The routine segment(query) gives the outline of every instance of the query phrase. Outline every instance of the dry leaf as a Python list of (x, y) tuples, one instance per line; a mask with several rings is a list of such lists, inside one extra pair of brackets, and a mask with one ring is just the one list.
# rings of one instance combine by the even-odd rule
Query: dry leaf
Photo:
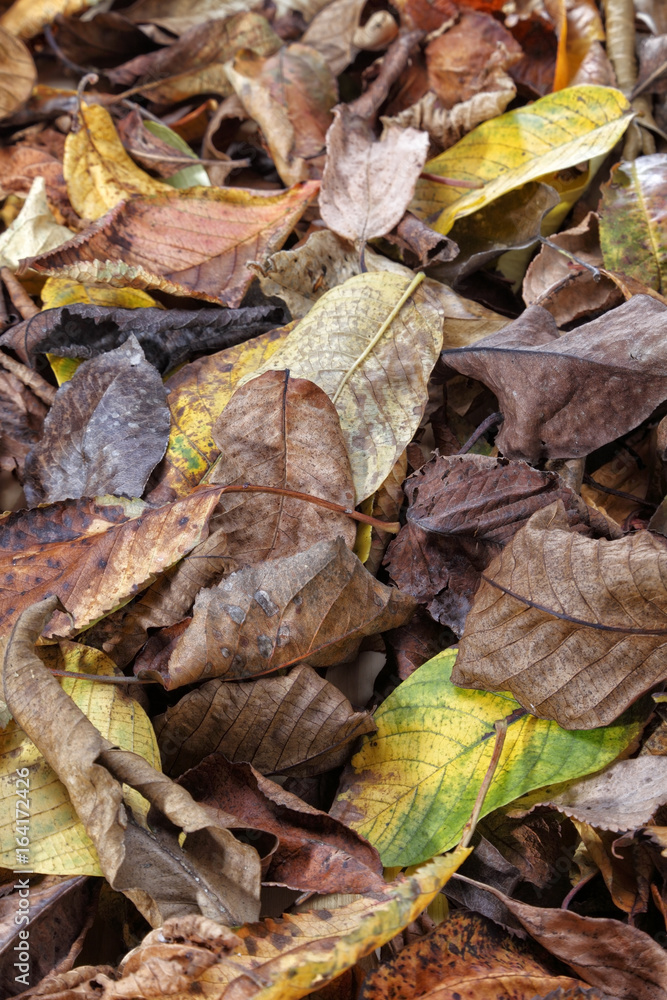
[[(349, 508), (354, 505), (354, 488), (351, 469), (336, 410), (325, 392), (312, 382), (290, 377), (289, 371), (270, 371), (248, 382), (236, 391), (213, 427), (212, 437), (221, 454), (206, 481), (223, 486), (251, 484), (286, 489), (317, 496)], [(221, 496), (218, 511), (220, 529), (224, 532), (224, 554), (241, 565), (294, 555), (318, 541), (343, 537), (350, 548), (354, 545), (355, 525), (348, 517), (287, 496), (239, 494)]]
[(316, 49), (323, 57), (328, 64), (334, 76), (338, 77), (360, 51), (355, 44), (355, 39), (366, 0), (332, 0), (311, 21), (302, 38), (302, 43)]
[(84, 363), (58, 392), (44, 425), (44, 432), (27, 457), (24, 487), (29, 506), (103, 494), (141, 496), (151, 471), (164, 455), (169, 435), (169, 415), (164, 387), (156, 369), (148, 363), (136, 338), (132, 334), (122, 346)]
[[(97, 850), (101, 865), (110, 886), (125, 892), (154, 927), (169, 917), (196, 912), (232, 924), (256, 918), (259, 912), (259, 860), (253, 848), (238, 843), (230, 832), (194, 801), (189, 794), (137, 755), (117, 748), (105, 740), (44, 667), (34, 651), (34, 644), (58, 604), (53, 596), (27, 609), (16, 623), (7, 644), (3, 666), (4, 695), (10, 711), (64, 783), (75, 808)], [(148, 830), (139, 825), (123, 801), (123, 783), (131, 785), (154, 805)], [(174, 827), (189, 835), (182, 847)], [(70, 735), (65, 742), (62, 738), (63, 730)]]
[(136, 673), (158, 677), (169, 690), (208, 677), (221, 676), (235, 680), (255, 677), (307, 659), (314, 666), (325, 666), (353, 655), (364, 635), (372, 635), (404, 623), (414, 611), (413, 599), (374, 580), (341, 538), (332, 541), (322, 541), (293, 556), (258, 564), (232, 574), (215, 588), (201, 590), (196, 598), (192, 622), (174, 645), (167, 663), (150, 664), (147, 652), (135, 664)]
[(638, 697), (667, 675), (663, 654), (667, 625), (667, 593), (665, 589), (667, 540), (643, 530), (613, 541), (588, 539), (570, 530), (561, 501), (536, 513), (487, 569), (468, 616), (453, 677), (455, 683), (489, 690), (510, 691), (527, 710), (541, 718), (555, 719), (563, 727), (576, 729), (607, 725)]
[(39, 177), (34, 180), (26, 200), (19, 214), (9, 227), (0, 236), (0, 266), (8, 266), (13, 272), (19, 267), (22, 260), (55, 249), (70, 240), (73, 235), (72, 231), (57, 223), (47, 203), (44, 178)]
[[(460, 372), (483, 382), (497, 395), (504, 421), (495, 443), (507, 458), (519, 458), (535, 463), (546, 458), (569, 458), (585, 455), (639, 425), (667, 395), (666, 306), (651, 298), (639, 294), (603, 316), (560, 336), (552, 315), (538, 306), (531, 307), (503, 331), (463, 349), (444, 351), (443, 362)], [(521, 392), (516, 392), (517, 380), (523, 387)]]
[(95, 6), (101, 0), (14, 0), (9, 9), (5, 10), (0, 19), (0, 25), (6, 32), (26, 39), (31, 38), (40, 33), (45, 26), (50, 23), (56, 14), (73, 15)]
[[(31, 260), (29, 264), (41, 273), (70, 277), (83, 282), (102, 281), (118, 287), (158, 288), (172, 294), (188, 296), (231, 307), (238, 306), (252, 278), (245, 266), (246, 262), (280, 247), (317, 192), (318, 182), (308, 182), (282, 194), (266, 194), (231, 188), (193, 188), (186, 194), (171, 193), (153, 197), (136, 197), (121, 203), (84, 233), (57, 251)], [(155, 231), (160, 231), (160, 243), (155, 240)]]
[(0, 119), (11, 115), (27, 101), (36, 82), (37, 74), (36, 68), (30, 52), (24, 43), (12, 33), (6, 27), (0, 27)]
[(376, 143), (370, 123), (353, 113), (344, 104), (336, 108), (334, 121), (327, 135), (327, 161), (323, 176), (319, 202), (322, 219), (330, 229), (354, 243), (363, 244), (372, 238), (385, 235), (399, 223), (414, 193), (414, 186), (426, 160), (429, 145), (427, 133), (393, 126), (385, 127), (380, 141)]
[(264, 775), (280, 774), (307, 776), (317, 774), (338, 766), (348, 758), (357, 738), (374, 730), (373, 720), (366, 712), (355, 712), (340, 690), (322, 678), (306, 663), (294, 667), (286, 676), (264, 677), (242, 684), (213, 680), (186, 694), (155, 723), (165, 772), (177, 776), (192, 767), (210, 753), (219, 751), (232, 761), (248, 761)]

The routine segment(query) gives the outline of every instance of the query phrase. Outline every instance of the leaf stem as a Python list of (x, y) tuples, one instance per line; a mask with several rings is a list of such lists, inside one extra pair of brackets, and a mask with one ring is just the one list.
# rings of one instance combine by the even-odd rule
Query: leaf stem
[(362, 353), (343, 377), (332, 399), (334, 406), (347, 382), (356, 369), (360, 367), (372, 351), (389, 327), (407, 301), (424, 279), (424, 273), (419, 271), (414, 277), (388, 316)]
[(494, 723), (496, 735), (493, 751), (486, 773), (479, 790), (471, 816), (464, 828), (458, 847), (463, 848), (468, 847), (473, 835), (487, 794), (499, 762), (505, 742), (509, 719), (507, 717)]

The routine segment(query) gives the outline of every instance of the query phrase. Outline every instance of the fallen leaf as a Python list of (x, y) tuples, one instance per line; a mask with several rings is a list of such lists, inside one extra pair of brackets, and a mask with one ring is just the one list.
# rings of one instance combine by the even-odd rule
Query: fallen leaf
[(20, 213), (12, 223), (0, 236), (0, 266), (7, 266), (14, 272), (19, 266), (22, 259), (55, 249), (70, 240), (73, 235), (72, 231), (57, 223), (47, 203), (45, 191), (45, 182), (43, 178), (36, 178)]
[(192, 27), (218, 19), (226, 19), (237, 13), (256, 6), (261, 8), (261, 1), (249, 4), (246, 0), (136, 0), (131, 6), (124, 9), (123, 13), (133, 24), (156, 25), (179, 37)]
[(26, 45), (5, 27), (0, 27), (0, 119), (11, 115), (27, 101), (37, 78), (37, 71), (32, 57)]
[[(211, 356), (198, 359), (173, 374), (166, 382), (167, 398), (172, 420), (169, 443), (156, 485), (149, 496), (151, 502), (163, 502), (187, 495), (200, 481), (220, 453), (212, 437), (212, 429), (243, 378), (254, 374), (277, 350), (288, 332), (284, 327), (271, 330), (244, 343), (229, 347)], [(230, 310), (220, 310), (223, 315)]]
[(662, 947), (647, 934), (634, 926), (612, 919), (583, 916), (566, 909), (554, 909), (532, 906), (510, 898), (497, 890), (479, 884), (480, 889), (485, 889), (501, 901), (518, 920), (531, 937), (557, 958), (573, 969), (586, 982), (612, 996), (630, 1000), (663, 1000), (667, 995), (667, 957)]
[[(442, 176), (481, 183), (482, 189), (460, 194), (456, 187), (423, 180), (418, 182), (411, 210), (428, 220), (437, 213), (437, 221), (430, 223), (439, 232), (447, 234), (457, 218), (471, 214), (501, 195), (528, 182), (608, 152), (623, 134), (631, 121), (629, 106), (621, 92), (612, 88), (582, 85), (565, 89), (542, 98), (525, 108), (520, 108), (480, 125), (451, 148), (426, 164), (425, 171)], [(503, 149), (502, 159), (492, 154), (500, 145)]]
[(359, 48), (355, 44), (355, 39), (366, 0), (333, 0), (317, 13), (308, 26), (302, 37), (302, 43), (315, 49), (321, 54), (329, 66), (334, 76), (338, 77), (354, 59), (359, 52)]
[(385, 479), (411, 439), (424, 411), (426, 384), (442, 344), (443, 309), (436, 292), (426, 285), (416, 286), (401, 275), (382, 272), (355, 276), (324, 295), (290, 334), (287, 340), (256, 373), (275, 368), (290, 370), (292, 377), (305, 378), (319, 385), (336, 404), (352, 467), (357, 504), (376, 491)]
[(408, 501), (407, 522), (389, 546), (385, 562), (392, 580), (401, 590), (426, 603), (431, 616), (460, 635), (484, 569), (534, 512), (558, 499), (563, 501), (569, 523), (580, 533), (619, 537), (621, 531), (602, 515), (589, 507), (555, 473), (534, 469), (524, 463), (476, 455), (437, 456), (426, 463), (406, 481), (404, 488)]
[[(259, 861), (254, 849), (240, 843), (204, 809), (197, 805), (188, 793), (152, 767), (142, 756), (117, 748), (97, 730), (43, 666), (34, 651), (34, 643), (57, 606), (57, 598), (49, 598), (23, 612), (8, 641), (3, 666), (4, 693), (9, 709), (64, 784), (75, 809), (95, 847), (109, 885), (126, 893), (153, 926), (160, 926), (167, 917), (196, 912), (232, 924), (256, 918), (259, 911)], [(138, 823), (130, 807), (124, 805), (123, 783), (131, 785), (154, 805), (147, 830)], [(180, 827), (188, 836), (182, 847), (176, 832)], [(70, 734), (68, 742), (61, 739), (63, 729)]]
[(60, 51), (71, 61), (81, 66), (90, 65), (99, 68), (107, 68), (115, 66), (119, 61), (149, 51), (152, 47), (150, 39), (125, 16), (128, 8), (122, 11), (96, 11), (94, 17), (85, 19), (57, 14), (52, 22), (55, 27), (54, 34)]
[[(109, 1000), (120, 1000), (130, 995), (139, 1000), (154, 1000), (179, 990), (178, 1000), (201, 990), (214, 1000), (230, 1000), (240, 991), (249, 1000), (269, 990), (278, 998), (296, 1000), (337, 977), (363, 957), (390, 940), (422, 912), (471, 851), (460, 848), (452, 854), (436, 858), (409, 877), (388, 885), (384, 893), (364, 896), (342, 907), (291, 914), (238, 928), (236, 940), (230, 941), (230, 932), (216, 924), (188, 918), (170, 921), (149, 936), (129, 955), (113, 980), (104, 976)], [(92, 985), (86, 981), (96, 971), (88, 968), (78, 979), (89, 997)], [(47, 981), (43, 996), (55, 995)]]
[(8, 372), (1, 371), (0, 376), (0, 438), (0, 469), (23, 469), (25, 458), (33, 444), (39, 439), (47, 411), (46, 405), (25, 385), (15, 376)]
[(61, 500), (108, 494), (114, 495), (141, 496), (150, 473), (163, 456), (167, 445), (170, 423), (164, 387), (156, 369), (148, 363), (136, 338), (131, 335), (122, 346), (84, 363), (58, 392), (45, 422), (42, 436), (26, 458), (24, 489), (29, 506)]
[(665, 93), (665, 82), (664, 78), (667, 71), (667, 35), (661, 34), (655, 36), (642, 37), (639, 43), (639, 71), (637, 81), (632, 94), (633, 98), (644, 92)]
[(370, 239), (384, 235), (398, 225), (413, 195), (415, 183), (424, 166), (428, 152), (428, 135), (424, 132), (390, 126), (384, 129), (380, 142), (376, 142), (369, 122), (351, 112), (344, 104), (336, 109), (333, 122), (327, 134), (327, 160), (322, 180), (319, 202), (322, 219), (330, 229), (354, 243), (363, 245)]
[(216, 505), (218, 494), (214, 489), (199, 492), (173, 504), (154, 509), (142, 501), (111, 497), (63, 502), (26, 511), (2, 515), (3, 547), (0, 557), (0, 577), (3, 589), (0, 604), (0, 633), (6, 634), (24, 608), (55, 592), (67, 607), (70, 618), (61, 615), (54, 620), (55, 634), (69, 635), (72, 629), (81, 629), (129, 599), (146, 586), (155, 575), (179, 560), (206, 535), (210, 516)]
[(331, 111), (338, 98), (337, 82), (324, 58), (315, 50), (297, 43), (282, 48), (276, 53), (265, 58), (249, 51), (241, 51), (226, 69), (228, 78), (249, 116), (255, 120), (262, 130), (277, 171), (285, 185), (289, 186), (313, 176), (313, 166), (324, 151), (325, 136), (331, 121)]
[(50, 23), (54, 16), (59, 13), (73, 15), (96, 5), (101, 0), (14, 0), (10, 7), (0, 16), (0, 26), (7, 32), (25, 39), (31, 38), (40, 33), (45, 26)]
[(623, 161), (613, 167), (610, 179), (602, 188), (602, 198), (600, 206), (600, 237), (605, 267), (612, 271), (618, 271), (640, 280), (652, 288), (664, 293), (667, 289), (667, 242), (664, 235), (664, 198), (667, 187), (667, 154), (654, 154), (641, 157), (630, 163)]
[[(551, 0), (549, 12), (554, 16), (558, 38), (558, 45), (553, 86), (554, 91), (576, 84), (588, 83), (614, 86), (616, 82), (613, 72), (604, 53), (598, 43), (605, 41), (605, 33), (599, 10), (593, 0), (578, 0), (574, 3), (559, 0), (555, 3)], [(594, 67), (597, 72), (598, 79), (589, 78)], [(601, 64), (597, 65), (602, 52)]]
[(53, 309), (75, 304), (102, 306), (107, 310), (118, 308), (123, 309), (131, 309), (151, 307), (161, 308), (157, 301), (141, 290), (129, 288), (113, 288), (97, 285), (85, 285), (67, 278), (47, 278), (40, 293), (43, 309)]
[[(511, 716), (519, 706), (508, 694), (462, 691), (450, 679), (457, 655), (456, 650), (446, 650), (416, 670), (380, 706), (375, 715), (377, 733), (365, 739), (361, 749), (353, 759), (331, 813), (354, 828), (378, 848), (384, 865), (412, 865), (456, 843), (471, 813), (494, 747), (494, 722)], [(584, 733), (571, 733), (552, 723), (524, 714), (509, 723), (501, 756), (480, 815), (486, 815), (533, 788), (596, 771), (613, 761), (633, 740), (641, 727), (638, 717)]]
[(228, 18), (209, 20), (191, 27), (173, 44), (154, 52), (139, 56), (109, 71), (108, 75), (113, 83), (134, 89), (157, 103), (170, 104), (201, 94), (213, 93), (225, 98), (234, 92), (226, 72), (226, 65), (239, 50), (248, 50), (260, 56), (268, 56), (280, 49), (282, 43), (265, 18), (247, 9), (248, 5), (244, 4), (242, 10)]
[(169, 186), (151, 177), (137, 166), (125, 151), (108, 111), (100, 105), (81, 102), (78, 118), (78, 130), (69, 132), (66, 140), (63, 167), (69, 198), (74, 208), (81, 217), (88, 220), (99, 219), (125, 199), (137, 195), (157, 195), (170, 191)]
[[(158, 288), (172, 294), (188, 296), (231, 307), (239, 305), (253, 276), (245, 268), (246, 262), (280, 247), (317, 192), (318, 182), (307, 182), (281, 194), (267, 194), (231, 188), (191, 188), (187, 194), (171, 193), (152, 197), (137, 197), (121, 202), (84, 233), (56, 251), (30, 261), (30, 266), (41, 273), (70, 277), (83, 282), (100, 281), (119, 287)], [(160, 230), (160, 243), (155, 240), (155, 231)]]
[[(663, 358), (667, 310), (662, 303), (640, 294), (601, 317), (560, 336), (552, 315), (537, 305), (526, 310), (520, 318), (500, 332), (465, 348), (444, 351), (443, 362), (458, 371), (483, 382), (497, 395), (504, 421), (495, 443), (504, 456), (537, 462), (545, 458), (569, 458), (585, 455), (639, 425), (667, 395), (667, 372)], [(524, 388), (516, 394), (517, 379)]]
[(36, 177), (44, 179), (49, 204), (56, 214), (56, 222), (61, 223), (76, 224), (77, 217), (69, 201), (60, 160), (46, 148), (19, 143), (8, 147), (0, 149), (0, 189), (3, 195), (14, 193), (21, 197), (26, 198)]
[(252, 678), (306, 660), (313, 666), (324, 666), (341, 661), (355, 652), (361, 639), (404, 623), (414, 611), (414, 600), (372, 578), (341, 538), (331, 541), (322, 541), (293, 556), (272, 560), (234, 572), (216, 587), (198, 592), (191, 624), (177, 641), (167, 662), (152, 665), (146, 652), (136, 661), (135, 670), (139, 675), (156, 677), (170, 690), (198, 679), (220, 676), (236, 680)]
[[(4, 806), (0, 828), (0, 862), (11, 869), (17, 866), (16, 811), (9, 806), (15, 803), (17, 768), (28, 769), (26, 781), (30, 791), (29, 843), (28, 850), (30, 867), (33, 871), (62, 876), (102, 876), (102, 871), (96, 849), (74, 807), (64, 784), (31, 739), (23, 732), (16, 721), (12, 720), (0, 732), (0, 798)], [(62, 689), (104, 737), (123, 749), (138, 753), (154, 767), (160, 768), (160, 754), (151, 723), (142, 707), (118, 686), (64, 677), (60, 682)], [(38, 647), (41, 660), (47, 666), (93, 677), (117, 675), (118, 671), (104, 653), (79, 643), (62, 641), (56, 646)], [(149, 803), (132, 791), (130, 803), (144, 817)]]
[(667, 558), (667, 541), (661, 536), (642, 531), (611, 541), (585, 538), (569, 529), (561, 502), (537, 512), (488, 568), (468, 616), (453, 677), (456, 684), (510, 692), (537, 717), (552, 718), (572, 730), (610, 724), (629, 705), (666, 675), (662, 654), (667, 626), (667, 601), (661, 568)]
[(359, 893), (382, 892), (385, 887), (379, 855), (364, 839), (327, 814), (311, 807), (297, 797), (263, 776), (248, 763), (231, 763), (220, 753), (213, 753), (179, 779), (179, 785), (187, 790), (196, 802), (202, 804), (215, 814), (219, 809), (224, 814), (232, 814), (240, 827), (267, 834), (278, 841), (267, 860), (268, 866), (263, 878), (265, 882), (321, 893)]
[[(281, 323), (285, 317), (284, 309), (274, 306), (256, 306), (231, 309), (181, 310), (143, 307), (139, 313), (134, 306), (127, 308), (109, 308), (114, 297), (120, 295), (125, 302), (131, 296), (151, 297), (133, 290), (93, 287), (90, 298), (104, 300), (95, 304), (75, 303), (68, 307), (54, 307), (12, 327), (0, 337), (0, 345), (10, 347), (25, 364), (33, 365), (39, 353), (48, 353), (81, 359), (92, 358), (120, 347), (130, 335), (138, 340), (148, 361), (162, 373), (175, 369), (194, 353), (241, 344)], [(50, 282), (69, 282), (69, 290), (61, 284), (56, 293), (77, 296), (85, 287), (65, 279), (48, 279), (46, 285)], [(204, 358), (195, 363), (199, 368), (214, 362), (212, 358)], [(241, 347), (232, 347), (238, 355)], [(182, 371), (190, 377), (190, 368)], [(170, 379), (167, 384), (168, 392), (172, 384)]]
[[(291, 377), (289, 371), (269, 371), (238, 388), (211, 430), (220, 455), (206, 481), (222, 486), (250, 484), (281, 488), (317, 496), (349, 508), (354, 506), (354, 488), (348, 455), (335, 408), (323, 390), (310, 381)], [(225, 555), (242, 565), (295, 555), (316, 542), (342, 537), (350, 548), (354, 545), (355, 525), (348, 517), (288, 496), (237, 493), (221, 496), (217, 517), (224, 534)], [(257, 428), (261, 423), (263, 433), (258, 437)]]
[[(211, 181), (204, 166), (197, 161), (198, 157), (189, 145), (173, 130), (159, 121), (144, 120), (136, 109), (120, 121), (118, 128), (119, 135), (127, 152), (147, 169), (155, 172), (171, 186), (178, 189), (185, 189), (195, 186), (211, 186)], [(178, 169), (178, 159), (182, 162), (192, 158), (194, 164)]]
[(247, 761), (264, 775), (281, 774), (307, 776), (324, 772), (345, 763), (356, 740), (376, 727), (367, 712), (355, 712), (340, 690), (322, 678), (308, 664), (298, 664), (286, 676), (264, 677), (242, 684), (213, 680), (186, 694), (154, 722), (165, 772), (175, 777), (197, 764), (210, 753), (218, 751), (231, 761)]
[(583, 1000), (588, 997), (588, 991), (576, 994), (572, 992), (578, 985), (585, 988), (586, 984), (554, 973), (543, 961), (539, 961), (532, 948), (479, 914), (455, 911), (428, 936), (409, 944), (396, 958), (369, 972), (359, 995), (359, 1000), (395, 1000), (399, 995), (409, 1000), (426, 997), (436, 1000), (459, 1000), (466, 995), (477, 1000), (498, 1000), (502, 995), (509, 1000), (545, 1000), (544, 994), (549, 991), (554, 1000), (576, 1000), (577, 995)]
[(648, 823), (655, 812), (666, 801), (665, 780), (667, 760), (656, 755), (618, 761), (600, 773), (586, 776), (564, 786), (533, 793), (513, 805), (514, 810), (546, 805), (599, 829), (617, 831), (633, 830)]

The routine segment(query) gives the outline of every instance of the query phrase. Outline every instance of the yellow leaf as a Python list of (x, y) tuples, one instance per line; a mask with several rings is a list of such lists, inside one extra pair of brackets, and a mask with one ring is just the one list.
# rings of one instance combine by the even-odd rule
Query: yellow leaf
[[(16, 819), (14, 807), (17, 798), (16, 773), (18, 768), (29, 768), (30, 823), (29, 828), (29, 867), (40, 874), (102, 876), (95, 848), (72, 806), (64, 786), (36, 748), (12, 719), (0, 733), (0, 865), (9, 868), (16, 867)], [(61, 680), (61, 685), (104, 737), (121, 747), (139, 754), (156, 768), (161, 769), (159, 750), (151, 723), (142, 707), (118, 686), (66, 678)], [(48, 666), (79, 673), (113, 676), (119, 673), (112, 661), (100, 650), (63, 640), (58, 646), (39, 647), (38, 652)], [(132, 807), (145, 814), (146, 806), (142, 797), (132, 790)]]
[(505, 193), (533, 180), (588, 160), (609, 151), (623, 134), (631, 121), (631, 107), (621, 92), (613, 88), (597, 86), (575, 86), (544, 97), (530, 105), (507, 113), (480, 125), (452, 147), (426, 164), (425, 171), (445, 177), (481, 183), (483, 188), (468, 191), (426, 180), (418, 181), (411, 209), (423, 219), (440, 213), (432, 228), (446, 235), (457, 218), (471, 214)]
[(78, 368), (83, 362), (83, 359), (61, 357), (55, 354), (47, 353), (46, 356), (59, 386), (70, 380)]
[(78, 116), (79, 131), (69, 133), (66, 140), (63, 167), (69, 198), (74, 208), (83, 219), (96, 220), (123, 200), (133, 195), (152, 195), (174, 191), (169, 185), (152, 178), (135, 164), (124, 149), (109, 113), (98, 104), (87, 105), (82, 102)]
[(152, 501), (186, 496), (201, 480), (219, 453), (212, 437), (212, 428), (242, 379), (250, 376), (276, 352), (292, 327), (290, 324), (186, 365), (167, 380), (168, 402), (171, 413), (171, 427), (168, 447), (161, 467), (164, 471), (159, 484), (151, 495)]
[(289, 369), (292, 376), (316, 382), (333, 400), (337, 408), (353, 472), (357, 504), (375, 492), (384, 481), (418, 427), (427, 397), (427, 382), (443, 345), (444, 308), (441, 298), (427, 281), (416, 288), (411, 275), (380, 272), (356, 275), (325, 294), (295, 328), (283, 345), (254, 375), (272, 369)]
[(44, 27), (52, 22), (57, 15), (72, 16), (96, 5), (101, 0), (16, 0), (9, 9), (5, 11), (0, 20), (0, 26), (10, 33), (23, 38), (31, 38), (40, 33)]
[(142, 307), (151, 307), (164, 308), (144, 290), (128, 288), (116, 288), (99, 285), (87, 285), (68, 278), (49, 277), (45, 282), (41, 294), (43, 309), (56, 308), (79, 303), (96, 305), (112, 308), (134, 309)]
[[(414, 864), (458, 842), (488, 768), (494, 744), (494, 722), (511, 716), (520, 706), (509, 694), (462, 689), (451, 683), (451, 673), (458, 651), (449, 648), (420, 667), (385, 700), (374, 716), (378, 732), (365, 738), (361, 749), (352, 761), (354, 771), (331, 813), (367, 838), (379, 850), (384, 866)], [(509, 722), (504, 746), (480, 815), (485, 815), (535, 788), (592, 773), (612, 762), (639, 735), (643, 722), (638, 715), (626, 716), (605, 727), (575, 732), (563, 729), (556, 723), (525, 714)]]

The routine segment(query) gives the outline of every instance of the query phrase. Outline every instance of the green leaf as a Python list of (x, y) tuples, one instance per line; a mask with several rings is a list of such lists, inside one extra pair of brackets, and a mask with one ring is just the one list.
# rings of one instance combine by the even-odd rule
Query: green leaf
[[(199, 163), (194, 163), (191, 167), (187, 166), (165, 179), (166, 183), (176, 188), (181, 189), (197, 186), (211, 186), (211, 181), (204, 167)], [(148, 131), (184, 155), (197, 159), (196, 155), (189, 145), (176, 133), (161, 122), (155, 122), (147, 119), (144, 124)]]
[(632, 162), (622, 162), (613, 168), (610, 181), (602, 187), (602, 199), (600, 209), (600, 238), (605, 267), (609, 270), (623, 273), (662, 293), (667, 289), (667, 233), (665, 229), (665, 200), (667, 196), (667, 154), (655, 154), (641, 157)]
[(480, 189), (466, 190), (424, 179), (418, 181), (411, 210), (423, 218), (440, 213), (432, 227), (444, 234), (450, 231), (456, 219), (471, 214), (507, 192), (539, 177), (554, 186), (554, 180), (546, 177), (609, 151), (623, 134), (631, 120), (631, 108), (622, 93), (616, 89), (602, 86), (582, 85), (565, 89), (483, 123), (450, 148), (425, 165), (425, 172), (481, 185)]
[[(364, 836), (379, 850), (384, 866), (411, 866), (452, 847), (458, 841), (472, 810), (493, 751), (495, 732), (492, 725), (521, 707), (510, 695), (456, 688), (449, 679), (458, 651), (446, 650), (423, 665), (395, 690), (376, 712), (377, 734), (366, 738), (359, 753), (351, 760), (355, 773), (331, 812)], [(562, 782), (600, 770), (615, 759), (639, 734), (642, 724), (637, 713), (603, 728), (584, 731), (566, 731), (555, 723), (525, 715), (508, 725), (504, 747), (481, 814), (486, 815), (529, 791), (557, 781)]]

